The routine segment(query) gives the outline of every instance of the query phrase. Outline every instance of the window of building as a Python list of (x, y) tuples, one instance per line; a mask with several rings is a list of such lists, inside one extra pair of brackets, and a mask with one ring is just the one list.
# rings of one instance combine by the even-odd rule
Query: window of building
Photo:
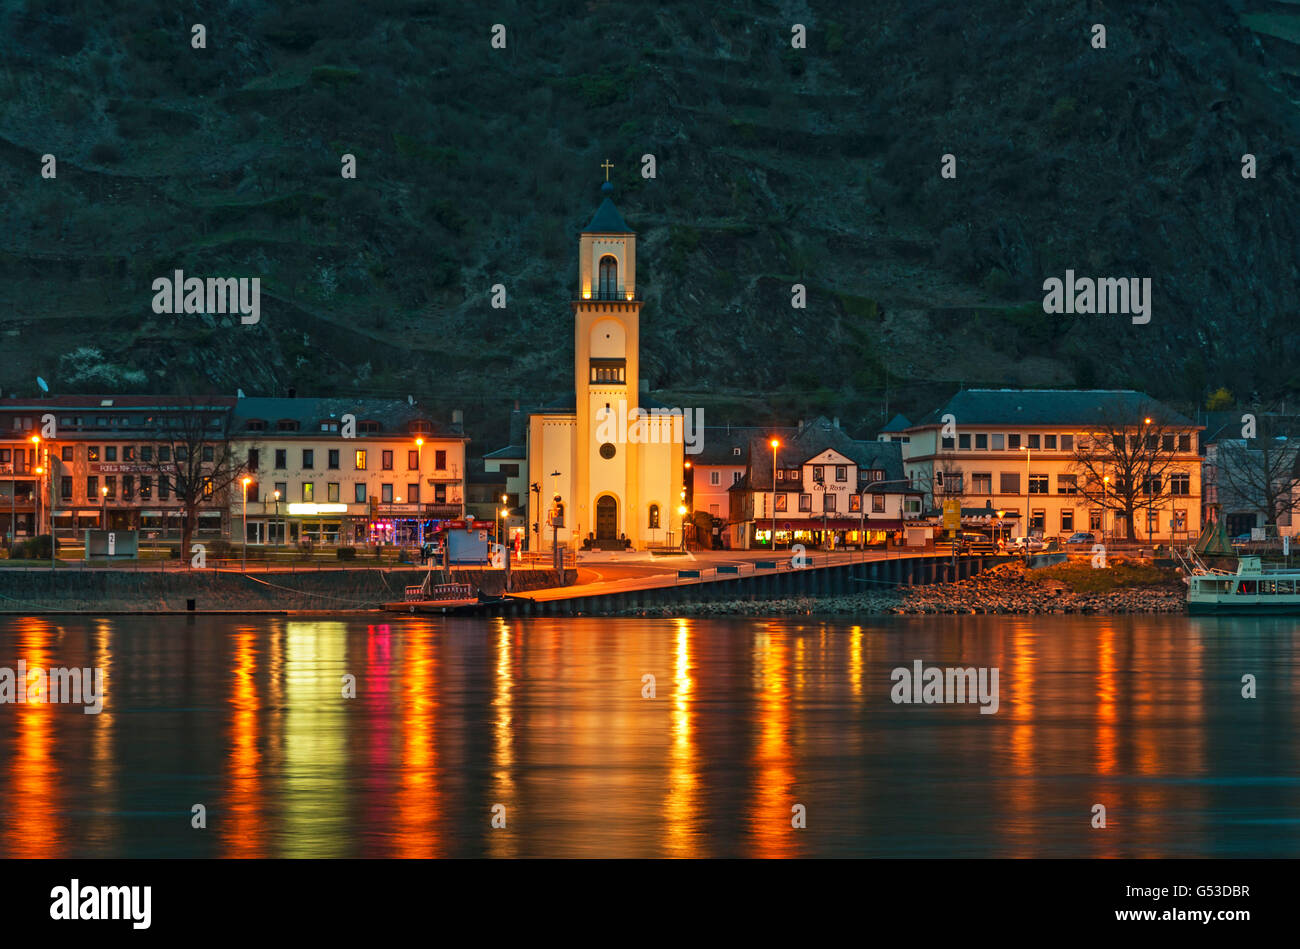
[(1173, 495), (1190, 495), (1190, 475), (1187, 473), (1173, 473), (1170, 477), (1170, 493)]
[(381, 466), (382, 470), (393, 470), (394, 458), (394, 454), (392, 450), (383, 450), (381, 454)]
[(1045, 474), (1030, 473), (1028, 481), (1029, 494), (1049, 494), (1049, 476)]
[[(420, 485), (417, 483), (408, 483), (407, 488), (406, 502), (412, 504), (416, 504), (420, 503)], [(514, 507), (513, 503), (507, 506)]]
[(972, 473), (972, 490), (975, 495), (992, 495), (992, 473), (984, 472), (983, 473)]
[(1147, 531), (1149, 535), (1153, 535), (1159, 531), (1159, 523), (1160, 513), (1154, 510), (1148, 510)]
[(738, 457), (741, 455), (741, 449), (738, 447), (733, 447), (733, 456)]
[(1021, 437), (1019, 433), (1009, 433), (1007, 436), (1007, 448), (1011, 450), (1019, 450), (1021, 446)]
[(504, 463), (499, 466), (500, 473), (507, 478), (514, 478), (519, 476), (521, 466), (517, 463), (512, 463), (506, 464)]
[(848, 470), (847, 466), (841, 466), (835, 466), (835, 478), (836, 482), (847, 482), (848, 478)]
[(257, 471), (260, 466), (260, 461), (259, 450), (255, 448), (249, 448), (247, 454), (247, 466), (250, 471)]
[(123, 500), (130, 500), (134, 499), (135, 493), (135, 479), (133, 475), (123, 475)]
[(1005, 435), (1002, 433), (994, 433), (990, 435), (990, 448), (997, 451), (1004, 450), (1005, 446)]
[(971, 447), (971, 438), (970, 434), (958, 434), (958, 450), (969, 450)]
[(1021, 493), (1019, 485), (1019, 472), (1001, 472), (999, 476), (1000, 488), (999, 493), (1003, 495), (1018, 495)]
[(858, 494), (849, 495), (849, 504), (848, 508), (849, 512), (860, 512), (862, 505), (862, 495)]
[[(716, 471), (710, 471), (710, 484), (714, 486), (720, 486), (720, 472)], [(778, 471), (778, 480), (781, 480), (779, 476), (782, 472)]]
[(872, 513), (881, 513), (885, 511), (885, 496), (882, 494), (872, 494)]
[(214, 459), (214, 448), (210, 445), (205, 445), (202, 447), (201, 460), (205, 462), (212, 462)]
[(337, 449), (329, 449), (327, 452), (327, 463), (329, 469), (336, 470), (340, 467), (340, 451)]
[(955, 447), (955, 439), (950, 436), (943, 436), (941, 439), (941, 448), (944, 450), (953, 450)]
[(617, 271), (618, 267), (616, 258), (610, 255), (605, 255), (600, 258), (598, 265), (598, 299), (608, 300), (616, 298), (618, 289), (617, 280)]
[(1077, 494), (1078, 490), (1077, 483), (1077, 475), (1073, 474), (1058, 474), (1057, 479), (1057, 493), (1067, 495)]
[(778, 493), (775, 495), (774, 506), (774, 510), (778, 512), (783, 512), (787, 511), (787, 495), (784, 493)]
[(123, 446), (122, 451), (122, 459), (126, 462), (133, 462), (135, 459), (135, 446)]
[(321, 421), (320, 426), (320, 431), (325, 432), (339, 432), (339, 423), (335, 420), (330, 419)]
[(73, 446), (62, 446), (61, 451), (61, 461), (71, 463), (74, 459), (74, 451)]
[(309, 482), (303, 482), (301, 488), (301, 500), (304, 502), (310, 502), (314, 501), (314, 482), (307, 481)]
[(1060, 449), (1063, 451), (1072, 451), (1074, 446), (1074, 434), (1064, 433), (1059, 436)]
[(736, 470), (733, 474), (733, 484), (741, 482), (742, 477), (742, 472)]
[(354, 485), (354, 503), (363, 504), (367, 502), (367, 484), (364, 482), (356, 482)]
[(447, 466), (446, 462), (447, 458), (447, 454), (446, 450), (435, 450), (435, 469), (441, 471), (446, 470)]
[(381, 503), (393, 503), (393, 485), (390, 483), (381, 483)]
[(419, 454), (418, 450), (408, 450), (408, 470), (417, 470), (419, 467)]
[(651, 529), (660, 529), (660, 509), (658, 504), (650, 504), (648, 511), (648, 527)]
[(1060, 519), (1061, 528), (1060, 526), (1061, 533), (1069, 534), (1074, 532), (1074, 513), (1073, 509), (1066, 508), (1061, 510)]
[(70, 476), (62, 476), (60, 483), (60, 495), (61, 499), (67, 501), (73, 499), (73, 478)]
[(93, 501), (99, 499), (100, 495), (99, 480), (98, 476), (89, 476), (86, 480), (86, 495), (88, 501)]
[(1031, 450), (1037, 450), (1041, 448), (1041, 434), (1033, 433), (1027, 435), (1027, 447)]
[(814, 465), (812, 470), (813, 472), (813, 481), (819, 483), (824, 482), (824, 466), (818, 465)]
[(975, 446), (976, 450), (988, 450), (988, 435), (984, 433), (975, 433)]
[(115, 499), (117, 496), (117, 477), (114, 475), (107, 475), (104, 480), (104, 485), (107, 490), (105, 495), (110, 499)]
[(314, 449), (302, 449), (302, 470), (310, 470), (314, 469)]
[(171, 461), (172, 456), (171, 447), (165, 445), (158, 448), (158, 461), (162, 463), (167, 463)]
[(142, 475), (140, 478), (139, 493), (141, 500), (151, 499), (153, 490), (153, 478), (149, 475)]
[(1161, 491), (1161, 484), (1162, 478), (1158, 475), (1148, 475), (1143, 477), (1142, 492), (1145, 495), (1153, 495), (1158, 496)]
[(811, 494), (799, 494), (799, 510), (802, 512), (811, 512)]
[(868, 469), (865, 473), (865, 481), (871, 483), (869, 482), (884, 481), (885, 473), (883, 469), (874, 468), (872, 469)]
[(1053, 434), (1048, 434), (1043, 436), (1044, 443), (1042, 447), (1046, 450), (1056, 450), (1057, 446), (1057, 435)]
[(1045, 509), (1034, 509), (1031, 511), (1030, 524), (1030, 530), (1045, 531), (1046, 519), (1046, 514)]
[(158, 491), (160, 500), (168, 500), (170, 496), (170, 480), (165, 476), (160, 474), (158, 481)]
[(114, 462), (118, 460), (118, 450), (116, 446), (105, 446), (105, 461), (110, 462)]
[(87, 446), (87, 460), (90, 462), (97, 462), (101, 461), (100, 446)]
[(1192, 445), (1192, 434), (1180, 434), (1178, 437), (1178, 452), (1188, 452), (1193, 450)]
[(327, 502), (336, 503), (340, 500), (340, 485), (336, 482), (327, 482)]
[(823, 512), (832, 512), (836, 511), (836, 495), (831, 493), (825, 493), (823, 496)]
[(275, 469), (279, 470), (283, 470), (287, 468), (287, 449), (274, 449)]
[(366, 470), (367, 459), (366, 456), (366, 450), (361, 449), (355, 451), (355, 466), (356, 470)]

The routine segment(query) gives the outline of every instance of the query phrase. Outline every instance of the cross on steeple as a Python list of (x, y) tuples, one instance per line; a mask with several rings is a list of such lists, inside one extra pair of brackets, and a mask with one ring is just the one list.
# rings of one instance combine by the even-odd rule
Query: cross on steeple
[(600, 166), (605, 169), (606, 179), (607, 183), (609, 180), (609, 171), (613, 166), (609, 159), (605, 159), (607, 160)]

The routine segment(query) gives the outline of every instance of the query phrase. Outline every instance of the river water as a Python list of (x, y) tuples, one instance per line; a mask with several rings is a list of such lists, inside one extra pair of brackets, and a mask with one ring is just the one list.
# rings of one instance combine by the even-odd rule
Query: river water
[[(0, 617), (0, 669), (90, 667), (104, 672), (103, 711), (46, 702), (0, 704), (0, 855), (13, 857), (674, 856), (1300, 856), (1300, 649), (1294, 620), (1169, 617), (981, 616), (866, 618), (701, 619), (274, 617)], [(998, 709), (983, 715), (978, 704), (895, 704), (892, 669), (922, 664), (998, 669)], [(1242, 698), (1245, 675), (1255, 676), (1256, 699)]]

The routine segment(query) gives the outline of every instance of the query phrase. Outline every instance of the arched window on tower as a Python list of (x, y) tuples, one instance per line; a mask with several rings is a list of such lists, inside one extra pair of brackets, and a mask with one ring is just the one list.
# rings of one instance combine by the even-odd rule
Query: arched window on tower
[(611, 300), (618, 298), (617, 268), (618, 267), (616, 258), (610, 255), (605, 255), (599, 260), (598, 275), (599, 279), (598, 288), (598, 299)]
[(649, 520), (648, 527), (651, 529), (660, 529), (660, 510), (658, 504), (651, 504), (649, 507)]

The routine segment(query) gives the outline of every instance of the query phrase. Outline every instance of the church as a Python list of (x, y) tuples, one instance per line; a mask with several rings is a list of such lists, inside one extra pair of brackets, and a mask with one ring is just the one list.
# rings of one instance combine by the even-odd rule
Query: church
[[(683, 516), (683, 448), (680, 416), (647, 421), (643, 416), (659, 405), (650, 400), (639, 376), (640, 301), (636, 284), (636, 237), (612, 201), (613, 185), (606, 179), (599, 208), (579, 236), (579, 272), (575, 298), (571, 304), (574, 326), (573, 397), (530, 413), (527, 440), (529, 481), (539, 513), (533, 517), (533, 550), (550, 550), (553, 540), (572, 549), (644, 549), (681, 544)], [(551, 527), (557, 497), (563, 526)]]

